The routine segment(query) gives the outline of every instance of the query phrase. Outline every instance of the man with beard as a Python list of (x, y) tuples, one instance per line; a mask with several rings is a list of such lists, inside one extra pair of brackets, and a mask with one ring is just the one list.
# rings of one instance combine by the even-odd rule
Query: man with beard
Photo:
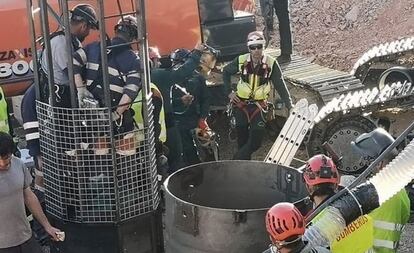
[[(55, 107), (71, 108), (70, 90), (69, 86), (68, 67), (68, 61), (72, 58), (68, 55), (68, 51), (66, 47), (66, 40), (64, 31), (62, 30), (52, 34), (51, 37), (50, 42), (52, 58), (52, 65), (54, 80), (54, 89), (53, 91), (56, 95)], [(92, 6), (85, 4), (79, 4), (70, 11), (70, 31), (72, 35), (72, 46), (74, 52), (82, 47), (82, 43), (89, 34), (91, 29), (98, 29), (98, 23), (95, 11)], [(43, 50), (41, 56), (41, 68), (46, 78), (48, 75), (47, 54), (45, 50)]]

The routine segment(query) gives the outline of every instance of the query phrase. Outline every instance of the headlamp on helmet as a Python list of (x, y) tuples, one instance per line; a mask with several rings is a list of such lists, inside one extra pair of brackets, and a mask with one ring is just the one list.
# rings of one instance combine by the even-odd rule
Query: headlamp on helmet
[(138, 23), (137, 18), (131, 15), (127, 15), (122, 17), (114, 28), (116, 32), (121, 32), (126, 34), (133, 40), (138, 38)]
[(332, 159), (322, 154), (318, 154), (320, 155), (316, 155), (309, 159), (305, 166), (304, 172), (303, 173), (303, 177), (307, 185), (312, 185), (310, 186), (318, 185), (324, 183), (339, 184), (339, 175), (335, 164)]
[(262, 47), (264, 47), (266, 43), (266, 41), (262, 32), (258, 31), (254, 31), (254, 32), (249, 33), (247, 39), (247, 46), (249, 47), (253, 45), (262, 45)]

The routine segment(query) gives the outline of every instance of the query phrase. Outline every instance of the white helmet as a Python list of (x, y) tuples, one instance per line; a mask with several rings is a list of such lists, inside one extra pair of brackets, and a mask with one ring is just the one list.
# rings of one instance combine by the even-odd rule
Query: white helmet
[(121, 31), (125, 33), (128, 33), (131, 37), (132, 38), (136, 39), (138, 36), (138, 23), (137, 18), (131, 15), (127, 15), (120, 18), (115, 28), (115, 31)]
[(250, 33), (249, 33), (247, 37), (247, 46), (253, 45), (257, 45), (260, 44), (264, 46), (265, 46), (266, 42), (265, 38), (262, 32), (260, 31), (255, 31)]

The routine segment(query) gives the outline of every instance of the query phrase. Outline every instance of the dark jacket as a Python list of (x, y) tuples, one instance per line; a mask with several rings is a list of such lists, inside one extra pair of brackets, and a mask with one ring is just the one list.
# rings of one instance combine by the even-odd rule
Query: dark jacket
[[(111, 106), (117, 106), (121, 98), (124, 94), (128, 95), (132, 101), (134, 101), (141, 87), (140, 68), (140, 62), (138, 57), (129, 45), (126, 45), (114, 48), (108, 53), (108, 66), (109, 82), (111, 94)], [(74, 73), (82, 75), (88, 87), (96, 99), (100, 101), (102, 107), (104, 104), (104, 98), (100, 49), (101, 51), (100, 42), (94, 42), (76, 51), (74, 55)], [(116, 37), (111, 40), (111, 45), (117, 45), (126, 43), (126, 41), (118, 37)]]
[(35, 86), (33, 83), (26, 91), (22, 100), (21, 110), (23, 121), (23, 126), (25, 134), (25, 138), (27, 143), (27, 147), (29, 150), (29, 154), (34, 157), (40, 155), (39, 129), (39, 125), (37, 116), (36, 105), (36, 97)]
[(190, 129), (197, 127), (197, 123), (199, 119), (203, 118), (207, 118), (209, 113), (210, 101), (209, 96), (209, 92), (207, 87), (205, 78), (195, 71), (192, 76), (182, 83), (176, 84), (186, 89), (188, 93), (194, 97), (194, 98), (190, 106), (185, 106), (182, 102), (181, 98), (185, 93), (175, 86), (172, 87), (173, 100), (173, 107), (176, 119), (186, 125)]
[(164, 106), (166, 125), (167, 128), (174, 126), (174, 119), (172, 106), (171, 101), (170, 90), (173, 85), (177, 83), (181, 83), (185, 81), (188, 77), (192, 75), (193, 71), (198, 67), (200, 60), (201, 56), (201, 52), (197, 50), (194, 50), (184, 64), (180, 67), (176, 69), (168, 68), (170, 69), (156, 69), (152, 70), (151, 75), (151, 81), (159, 88), (164, 100)]

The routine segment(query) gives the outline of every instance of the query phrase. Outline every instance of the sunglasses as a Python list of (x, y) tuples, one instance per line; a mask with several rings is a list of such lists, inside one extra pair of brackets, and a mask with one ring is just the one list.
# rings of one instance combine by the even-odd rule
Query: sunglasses
[(259, 44), (261, 45), (250, 45), (249, 48), (251, 50), (259, 50), (263, 49), (263, 45)]

